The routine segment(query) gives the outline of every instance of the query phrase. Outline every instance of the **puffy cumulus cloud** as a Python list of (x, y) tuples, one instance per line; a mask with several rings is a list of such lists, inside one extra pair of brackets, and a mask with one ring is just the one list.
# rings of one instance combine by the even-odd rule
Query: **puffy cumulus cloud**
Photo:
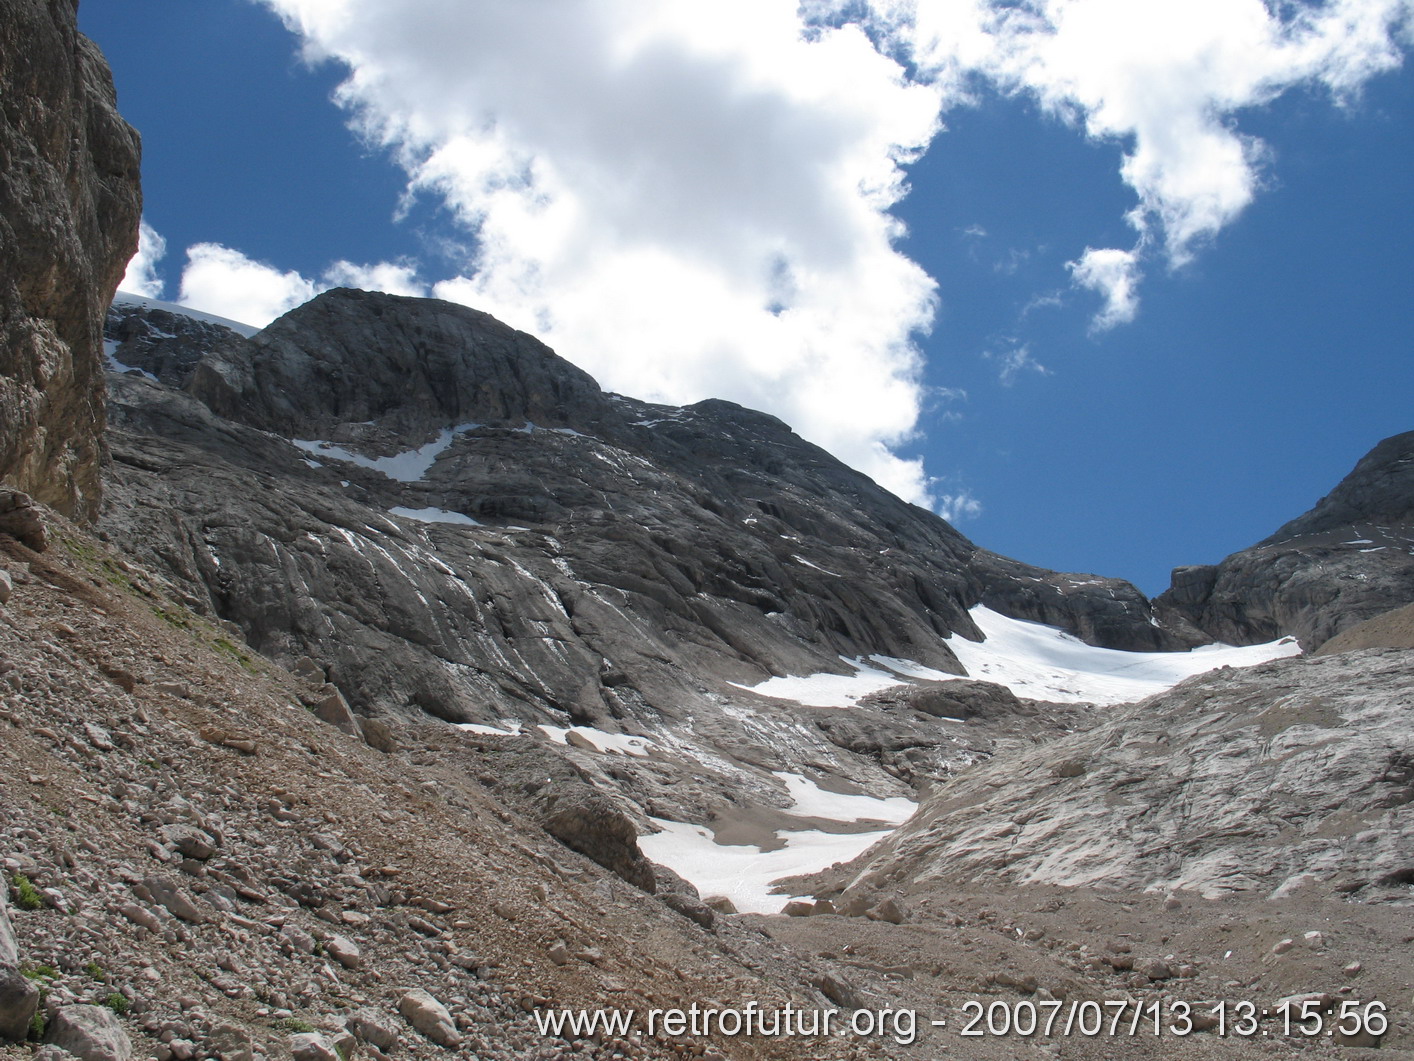
[(328, 268), (323, 277), (326, 286), (348, 287), (397, 295), (423, 297), (427, 294), (427, 288), (417, 279), (415, 267), (406, 263), (378, 263), (370, 265), (360, 265), (341, 259)]
[(1087, 248), (1081, 257), (1066, 264), (1076, 285), (1098, 292), (1103, 300), (1102, 307), (1092, 320), (1092, 330), (1103, 331), (1134, 320), (1138, 309), (1137, 289), (1140, 277), (1138, 252), (1112, 248)]
[(538, 335), (612, 389), (675, 404), (719, 396), (770, 411), (910, 501), (928, 501), (928, 483), (920, 462), (899, 460), (889, 450), (914, 432), (923, 398), (914, 335), (931, 324), (936, 290), (924, 270), (895, 249), (901, 226), (887, 211), (905, 192), (901, 165), (928, 145), (938, 126), (937, 89), (911, 82), (856, 23), (806, 27), (793, 0), (543, 0), (504, 4), (451, 0), (264, 0), (302, 37), (311, 56), (337, 59), (350, 71), (337, 95), (364, 136), (390, 149), (408, 172), (412, 194), (437, 196), (476, 236), (475, 253), (458, 275), (435, 285), (434, 294), (477, 306)]
[(1072, 281), (1103, 296), (1096, 327), (1112, 327), (1135, 316), (1141, 257), (1160, 252), (1179, 265), (1246, 207), (1260, 187), (1266, 151), (1237, 124), (1243, 112), (1296, 85), (1322, 84), (1339, 99), (1400, 60), (1399, 34), (1409, 34), (1411, 0), (720, 0), (395, 0), (261, 0), (299, 36), (311, 61), (333, 60), (348, 72), (336, 96), (361, 136), (391, 152), (408, 174), (408, 195), (440, 199), (473, 238), (465, 261), (433, 293), (475, 305), (540, 336), (613, 388), (672, 403), (718, 395), (769, 410), (911, 501), (940, 500), (919, 462), (899, 460), (892, 450), (914, 435), (924, 400), (916, 340), (934, 321), (936, 285), (898, 246), (903, 230), (889, 211), (906, 192), (902, 167), (931, 144), (944, 114), (984, 84), (1029, 96), (1091, 137), (1114, 144), (1121, 173), (1136, 197), (1128, 218), (1140, 236), (1135, 251), (1087, 250), (1071, 265)]
[(157, 264), (165, 257), (167, 248), (165, 239), (149, 225), (145, 218), (140, 221), (139, 245), (134, 257), (129, 261), (125, 274), (119, 284), (120, 291), (148, 298), (160, 299), (164, 289), (164, 282), (157, 272)]
[(253, 260), (237, 250), (213, 243), (198, 243), (187, 249), (187, 261), (181, 280), (179, 302), (184, 305), (256, 327), (263, 327), (282, 314), (313, 297), (318, 289), (312, 282), (293, 271), (282, 272), (273, 266)]
[(878, 25), (895, 46), (909, 52), (924, 76), (956, 83), (971, 72), (1009, 91), (1030, 93), (1045, 109), (1083, 127), (1088, 136), (1124, 145), (1120, 172), (1139, 200), (1128, 218), (1141, 234), (1154, 233), (1175, 265), (1189, 261), (1196, 247), (1239, 215), (1259, 190), (1264, 144), (1241, 131), (1236, 122), (1242, 110), (1264, 104), (1296, 85), (1321, 85), (1344, 101), (1375, 75), (1399, 65), (1414, 22), (1412, 0), (938, 0), (870, 0)]

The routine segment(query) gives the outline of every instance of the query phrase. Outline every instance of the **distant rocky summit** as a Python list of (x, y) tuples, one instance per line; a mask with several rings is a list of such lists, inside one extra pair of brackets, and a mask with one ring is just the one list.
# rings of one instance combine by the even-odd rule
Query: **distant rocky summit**
[(1156, 614), (1173, 626), (1190, 623), (1210, 638), (1234, 644), (1255, 644), (1291, 634), (1309, 651), (1353, 625), (1414, 601), (1414, 431), (1387, 438), (1365, 455), (1335, 489), (1308, 512), (1285, 524), (1268, 538), (1213, 565), (1175, 568), (1170, 589), (1155, 600)]
[(99, 509), (104, 400), (101, 342), (105, 310), (136, 247), (140, 209), (138, 136), (117, 113), (110, 71), (96, 47), (76, 30), (76, 5), (68, 0), (0, 0), (0, 273), (0, 480), (70, 514), (91, 519)]

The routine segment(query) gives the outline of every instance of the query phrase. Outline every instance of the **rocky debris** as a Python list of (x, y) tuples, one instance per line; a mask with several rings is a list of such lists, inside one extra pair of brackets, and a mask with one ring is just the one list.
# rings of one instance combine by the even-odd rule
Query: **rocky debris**
[(1323, 643), (1313, 651), (1312, 655), (1324, 655), (1373, 648), (1389, 648), (1414, 649), (1414, 603), (1389, 611), (1347, 627), (1340, 633)]
[[(599, 1008), (621, 1005), (626, 990), (654, 1005), (726, 991), (783, 1004), (813, 973), (809, 963), (720, 917), (711, 932), (536, 828), (534, 794), (501, 805), (478, 777), (496, 769), (501, 752), (435, 722), (400, 726), (413, 752), (380, 753), (317, 720), (299, 704), (304, 681), (231, 647), (230, 631), (183, 609), (136, 564), (119, 567), (103, 545), (60, 519), (51, 551), (29, 559), (21, 606), (0, 612), (3, 706), (0, 710), (0, 870), (32, 883), (37, 908), (11, 911), (24, 1000), (13, 1022), (19, 1035), (40, 990), (48, 993), (39, 1013), (99, 1002), (129, 1034), (136, 1056), (168, 1061), (289, 1056), (290, 1034), (318, 1034), (375, 1061), (384, 1054), (429, 1061), (446, 1050), (395, 1016), (407, 990), (425, 991), (445, 1009), (464, 1048), (487, 1061), (567, 1056), (568, 1042), (538, 1033), (533, 1011), (552, 1005)], [(588, 784), (548, 743), (526, 742), (508, 755), (524, 766), (504, 773), (520, 787), (553, 762)], [(574, 1052), (594, 1059), (675, 1056), (670, 1043), (608, 1039)], [(258, 732), (262, 753), (242, 756), (211, 737)], [(135, 676), (130, 690), (107, 676), (115, 669)], [(563, 945), (564, 964), (546, 952)], [(780, 1056), (804, 1057), (794, 1044)]]
[(399, 1002), (399, 1012), (416, 1030), (440, 1045), (452, 1048), (459, 1046), (461, 1039), (450, 1014), (443, 1005), (425, 990), (415, 989), (403, 995)]
[(47, 546), (47, 530), (40, 510), (32, 498), (22, 492), (0, 488), (0, 533), (15, 539), (36, 552), (43, 552)]
[(97, 48), (77, 31), (75, 5), (31, 0), (2, 0), (0, 8), (0, 148), (5, 164), (0, 171), (0, 480), (65, 513), (90, 518), (98, 513), (104, 413), (102, 334), (104, 312), (136, 246), (140, 208), (138, 135), (118, 115), (110, 72)]
[(45, 1042), (61, 1049), (82, 1061), (129, 1061), (134, 1051), (129, 1037), (115, 1013), (107, 1007), (92, 1005), (70, 1005), (59, 1007), (49, 1019), (45, 1034)]
[(1170, 588), (1154, 601), (1156, 615), (1171, 625), (1189, 624), (1210, 637), (1234, 644), (1253, 644), (1293, 635), (1310, 651), (1348, 628), (1410, 602), (1414, 593), (1414, 431), (1384, 439), (1367, 454), (1327, 497), (1262, 541), (1213, 565), (1176, 567)]
[(1414, 746), (1414, 722), (1405, 706), (1414, 695), (1414, 670), (1407, 650), (1371, 650), (1325, 657), (1285, 659), (1242, 670), (1222, 668), (1112, 714), (1093, 729), (975, 767), (935, 790), (917, 814), (848, 873), (858, 888), (909, 880), (956, 879), (1197, 892), (1206, 896), (1251, 892), (1278, 896), (1305, 888), (1371, 895), (1406, 888), (1414, 863), (1414, 821), (1401, 811), (1414, 797), (1413, 772), (1402, 749)]

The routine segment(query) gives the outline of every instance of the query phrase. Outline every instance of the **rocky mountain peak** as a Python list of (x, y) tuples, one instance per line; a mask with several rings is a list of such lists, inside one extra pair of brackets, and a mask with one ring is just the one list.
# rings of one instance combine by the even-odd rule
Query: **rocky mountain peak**
[(195, 369), (189, 390), (220, 416), (292, 437), (330, 437), (339, 426), (373, 421), (396, 434), (414, 436), (462, 422), (528, 422), (551, 427), (585, 423), (608, 410), (608, 401), (595, 381), (537, 340), (481, 312), (448, 302), (336, 288), (287, 313), (251, 339), (230, 342), (211, 352)]

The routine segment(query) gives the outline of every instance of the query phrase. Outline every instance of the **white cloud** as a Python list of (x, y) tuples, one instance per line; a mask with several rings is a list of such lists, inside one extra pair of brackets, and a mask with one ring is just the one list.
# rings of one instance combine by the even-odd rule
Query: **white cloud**
[(967, 489), (955, 494), (942, 494), (938, 497), (936, 511), (949, 522), (955, 524), (960, 521), (979, 517), (983, 510), (982, 504)]
[(1372, 77), (1401, 63), (1400, 37), (1414, 25), (1412, 0), (1280, 0), (873, 0), (871, 6), (893, 43), (910, 51), (927, 75), (952, 83), (969, 72), (986, 77), (1005, 90), (1031, 94), (1048, 110), (1083, 127), (1088, 136), (1122, 145), (1121, 175), (1139, 200), (1129, 218), (1141, 235), (1154, 232), (1175, 265), (1189, 261), (1198, 246), (1238, 216), (1259, 190), (1266, 147), (1237, 126), (1240, 115), (1298, 85), (1323, 84), (1339, 101), (1350, 96)]
[(1050, 375), (1051, 371), (1032, 357), (1029, 345), (1022, 343), (1005, 350), (988, 352), (983, 355), (988, 359), (997, 362), (999, 366), (998, 378), (1002, 386), (1011, 387), (1022, 372), (1033, 372), (1042, 376)]
[(1103, 305), (1092, 321), (1092, 329), (1098, 331), (1107, 330), (1119, 324), (1131, 322), (1137, 314), (1138, 306), (1137, 286), (1140, 278), (1138, 253), (1114, 248), (1095, 249), (1087, 247), (1081, 258), (1067, 263), (1075, 285), (1097, 291), (1103, 297)]
[(129, 261), (125, 274), (119, 284), (119, 290), (148, 298), (160, 299), (165, 285), (156, 270), (157, 263), (166, 255), (166, 240), (150, 226), (143, 218), (140, 223), (139, 245), (134, 257)]
[[(1401, 59), (1396, 35), (1409, 32), (1412, 0), (764, 0), (395, 0), (261, 0), (301, 37), (310, 58), (337, 60), (348, 72), (336, 96), (363, 137), (389, 150), (409, 176), (409, 195), (439, 198), (471, 238), (473, 248), (455, 275), (430, 286), (434, 294), (474, 305), (539, 335), (612, 388), (670, 403), (720, 396), (770, 411), (907, 499), (928, 503), (932, 486), (921, 465), (891, 452), (915, 434), (924, 398), (915, 338), (933, 324), (937, 297), (932, 279), (896, 247), (903, 230), (888, 211), (906, 192), (901, 165), (928, 148), (946, 112), (982, 83), (1025, 95), (1116, 150), (1118, 169), (1136, 197), (1128, 219), (1140, 236), (1135, 251), (1089, 248), (1070, 265), (1072, 281), (1104, 298), (1094, 327), (1112, 328), (1136, 315), (1141, 256), (1159, 253), (1180, 266), (1245, 209), (1261, 186), (1267, 150), (1239, 125), (1245, 112), (1298, 85), (1323, 85), (1340, 100)], [(225, 264), (273, 307), (308, 280), (228, 260)], [(355, 267), (338, 264), (325, 280), (422, 290), (407, 266)], [(1026, 355), (1009, 375), (1039, 366)]]
[(325, 273), (323, 279), (328, 286), (348, 287), (397, 295), (423, 297), (427, 295), (427, 288), (416, 278), (416, 268), (406, 263), (379, 263), (371, 265), (358, 265), (343, 259), (334, 263)]
[(472, 304), (536, 334), (612, 388), (670, 403), (720, 396), (769, 411), (910, 500), (927, 502), (927, 481), (919, 462), (898, 460), (889, 450), (914, 432), (923, 398), (914, 335), (932, 322), (935, 292), (928, 274), (893, 246), (902, 229), (887, 211), (904, 193), (900, 163), (925, 148), (936, 130), (939, 98), (932, 87), (914, 84), (852, 24), (804, 33), (795, 0), (719, 0), (708, 8), (691, 0), (527, 0), (512, 4), (437, 0), (265, 0), (303, 37), (313, 55), (338, 58), (352, 71), (338, 95), (364, 134), (393, 150), (416, 193), (440, 197), (479, 241), (461, 275), (434, 285), (434, 294)]
[(182, 276), (179, 303), (256, 327), (263, 327), (282, 314), (313, 297), (318, 288), (311, 282), (294, 271), (282, 272), (273, 266), (250, 259), (239, 251), (214, 243), (199, 243), (187, 249), (187, 263)]
[(335, 287), (351, 287), (406, 296), (426, 296), (428, 288), (416, 279), (416, 268), (406, 263), (357, 264), (343, 259), (332, 263), (318, 279), (307, 278), (295, 271), (282, 271), (269, 264), (253, 260), (240, 251), (217, 244), (201, 243), (187, 249), (188, 261), (182, 277), (179, 303), (259, 328), (325, 290)]

